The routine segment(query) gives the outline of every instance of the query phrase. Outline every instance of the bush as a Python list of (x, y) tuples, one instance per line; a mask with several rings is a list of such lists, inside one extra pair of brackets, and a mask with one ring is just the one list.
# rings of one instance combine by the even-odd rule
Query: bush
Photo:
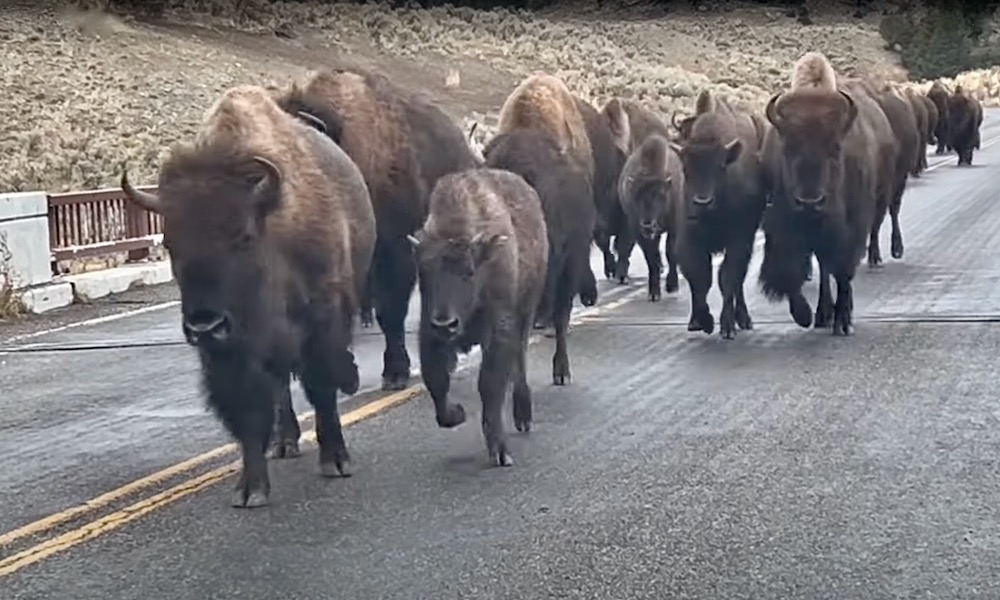
[(5, 232), (0, 232), (0, 321), (7, 320), (25, 312), (25, 307), (18, 293), (14, 275), (11, 267), (12, 255), (7, 243), (7, 237)]
[(975, 53), (977, 40), (982, 30), (974, 26), (975, 19), (954, 8), (944, 7), (933, 7), (920, 20), (911, 20), (899, 16), (887, 17), (879, 27), (883, 37), (899, 54), (903, 65), (910, 73), (911, 79), (935, 79), (943, 77), (953, 77), (960, 72), (986, 66), (982, 61), (989, 59)]

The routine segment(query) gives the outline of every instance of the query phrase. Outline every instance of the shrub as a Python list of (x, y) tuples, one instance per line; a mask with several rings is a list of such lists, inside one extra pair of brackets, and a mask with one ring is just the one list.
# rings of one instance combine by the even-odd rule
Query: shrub
[(0, 321), (15, 317), (26, 311), (22, 300), (17, 292), (17, 287), (14, 274), (11, 265), (13, 256), (8, 246), (6, 232), (0, 232)]

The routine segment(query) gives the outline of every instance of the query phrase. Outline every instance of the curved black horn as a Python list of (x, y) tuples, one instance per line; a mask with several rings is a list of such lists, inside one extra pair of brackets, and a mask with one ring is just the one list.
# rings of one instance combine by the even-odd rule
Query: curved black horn
[(319, 118), (314, 115), (304, 111), (297, 111), (297, 116), (324, 134), (329, 133), (326, 124)]

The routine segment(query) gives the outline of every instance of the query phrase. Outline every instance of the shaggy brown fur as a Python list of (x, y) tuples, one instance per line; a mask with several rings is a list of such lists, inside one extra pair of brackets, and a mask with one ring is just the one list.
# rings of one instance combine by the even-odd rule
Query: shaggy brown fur
[(935, 137), (937, 141), (937, 148), (935, 153), (939, 155), (946, 153), (952, 149), (950, 137), (951, 133), (950, 119), (948, 107), (951, 94), (944, 85), (936, 80), (926, 94), (929, 99), (934, 103), (938, 113), (938, 118), (937, 127), (935, 131)]
[(743, 329), (752, 329), (752, 323), (743, 293), (743, 284), (752, 255), (755, 236), (766, 204), (766, 196), (762, 188), (756, 124), (749, 115), (734, 110), (728, 102), (704, 89), (697, 98), (695, 116), (690, 126), (688, 137), (673, 147), (680, 157), (685, 172), (684, 203), (687, 217), (680, 232), (679, 256), (681, 269), (689, 283), (692, 307), (688, 330), (713, 333), (714, 320), (707, 303), (707, 294), (712, 285), (711, 254), (725, 251), (725, 258), (719, 270), (719, 286), (724, 300), (720, 320), (720, 333), (726, 340), (735, 337), (737, 324)]
[(917, 159), (910, 173), (913, 177), (919, 177), (927, 169), (926, 150), (931, 134), (931, 128), (929, 122), (930, 116), (928, 112), (928, 108), (924, 98), (911, 88), (907, 88), (902, 93), (904, 98), (909, 104), (916, 120), (918, 129), (919, 146), (916, 151)]
[(982, 107), (978, 100), (958, 85), (954, 94), (948, 98), (948, 116), (951, 145), (957, 153), (959, 166), (972, 164), (973, 150), (980, 147), (980, 128), (983, 117)]
[(666, 286), (668, 293), (678, 289), (678, 276), (676, 256), (678, 233), (683, 221), (683, 205), (684, 173), (681, 161), (666, 137), (658, 133), (650, 133), (630, 155), (623, 169), (619, 185), (619, 196), (623, 212), (626, 216), (630, 238), (638, 241), (648, 267), (648, 300), (657, 302), (661, 297), (660, 282), (663, 266), (659, 253), (659, 245), (662, 235), (666, 233), (665, 252), (668, 268)]
[(419, 228), (426, 215), (428, 196), (438, 178), (446, 174), (475, 166), (479, 163), (460, 128), (435, 104), (423, 94), (412, 93), (394, 85), (383, 75), (368, 72), (319, 70), (310, 74), (302, 84), (293, 85), (278, 98), (278, 102), (290, 115), (304, 114), (322, 123), (322, 129), (350, 155), (360, 168), (370, 191), (379, 231), (373, 267), (369, 275), (369, 300), (363, 311), (363, 323), (371, 325), (372, 303), (385, 338), (385, 345), (382, 389), (401, 390), (409, 383), (410, 361), (406, 348), (404, 325), (409, 299), (416, 281), (416, 268), (411, 247), (404, 237)]
[(538, 73), (530, 76), (521, 82), (506, 99), (500, 110), (499, 121), (499, 133), (505, 133), (520, 128), (539, 128), (552, 136), (561, 152), (569, 157), (572, 164), (586, 174), (588, 180), (593, 186), (594, 174), (593, 154), (585, 124), (574, 97), (564, 82), (556, 76)]
[[(876, 126), (885, 128), (884, 137), (894, 141), (889, 125), (878, 105), (861, 88), (848, 92), (839, 90), (835, 79), (817, 80), (814, 73), (833, 73), (832, 67), (817, 68), (818, 53), (808, 53), (798, 61), (791, 81), (804, 83), (805, 87), (773, 96), (766, 106), (766, 116), (774, 128), (769, 130), (763, 153), (772, 202), (764, 217), (765, 249), (759, 283), (769, 299), (788, 298), (790, 314), (801, 327), (809, 327), (813, 321), (810, 305), (801, 292), (809, 253), (815, 253), (820, 263), (820, 295), (815, 317), (816, 327), (829, 326), (832, 317), (834, 334), (847, 335), (853, 327), (853, 277), (870, 233), (879, 191), (876, 173), (880, 167), (891, 173), (893, 153), (880, 156)], [(836, 303), (831, 296), (829, 275), (838, 283)]]
[(122, 186), (130, 200), (164, 217), (164, 240), (181, 293), (182, 324), (189, 343), (198, 348), (208, 402), (243, 448), (243, 472), (233, 495), (234, 507), (267, 505), (270, 488), (264, 451), (272, 430), (276, 401), (279, 409), (280, 444), (296, 446), (299, 433), (288, 399), (289, 375), (297, 373), (316, 412), (322, 474), (347, 474), (348, 454), (341, 430), (336, 398), (338, 390), (351, 395), (359, 388), (359, 374), (350, 348), (353, 322), (375, 245), (375, 221), (367, 189), (359, 169), (342, 150), (318, 132), (284, 113), (263, 88), (243, 85), (227, 90), (208, 112), (192, 145), (175, 147), (160, 171), (158, 196), (134, 190), (123, 173)]
[(505, 467), (511, 464), (502, 415), (508, 381), (513, 378), (513, 414), (517, 430), (528, 431), (533, 413), (526, 373), (527, 346), (535, 310), (543, 290), (547, 268), (548, 246), (545, 219), (537, 193), (519, 176), (504, 170), (480, 168), (441, 177), (432, 194), (429, 216), (422, 230), (415, 237), (420, 265), (421, 318), (419, 335), (422, 378), (434, 401), (437, 423), (442, 427), (454, 427), (465, 421), (464, 407), (449, 400), (448, 394), (457, 351), (468, 352), (475, 344), (484, 347), (478, 387), (483, 407), (482, 429), (492, 464)]
[(927, 145), (936, 145), (937, 141), (936, 132), (938, 128), (938, 122), (940, 118), (939, 112), (937, 106), (930, 98), (925, 95), (914, 92), (919, 100), (922, 102), (926, 109), (928, 117), (927, 130)]

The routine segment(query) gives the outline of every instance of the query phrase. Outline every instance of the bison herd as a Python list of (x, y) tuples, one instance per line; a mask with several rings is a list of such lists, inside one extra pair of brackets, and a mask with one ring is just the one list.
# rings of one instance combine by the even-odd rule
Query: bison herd
[[(321, 475), (348, 476), (350, 457), (342, 434), (336, 395), (357, 393), (360, 377), (351, 345), (355, 319), (370, 327), (376, 319), (385, 338), (382, 389), (401, 390), (411, 378), (403, 327), (411, 294), (419, 281), (420, 308), (419, 343), (420, 370), (440, 427), (453, 428), (466, 420), (464, 408), (448, 398), (458, 352), (483, 349), (478, 379), (485, 442), (492, 465), (511, 465), (501, 410), (510, 386), (515, 428), (529, 431), (533, 409), (525, 362), (530, 330), (551, 326), (556, 333), (551, 375), (556, 386), (570, 382), (571, 365), (566, 336), (574, 297), (587, 306), (597, 303), (597, 283), (589, 263), (591, 241), (603, 251), (605, 277), (626, 283), (632, 246), (638, 244), (649, 267), (648, 300), (677, 290), (682, 272), (691, 292), (689, 331), (714, 332), (716, 322), (706, 299), (713, 282), (712, 255), (725, 253), (717, 278), (723, 303), (717, 327), (725, 339), (754, 326), (743, 291), (758, 229), (766, 236), (759, 285), (770, 300), (785, 298), (795, 323), (851, 333), (854, 270), (866, 252), (870, 266), (881, 263), (878, 232), (888, 212), (892, 226), (892, 257), (904, 255), (899, 215), (905, 183), (926, 169), (926, 145), (958, 153), (960, 166), (971, 164), (983, 114), (978, 100), (958, 87), (953, 93), (936, 83), (926, 95), (888, 83), (839, 76), (824, 56), (810, 51), (793, 66), (790, 87), (772, 97), (759, 115), (703, 90), (691, 116), (666, 122), (637, 102), (614, 97), (598, 110), (553, 75), (535, 74), (520, 82), (500, 108), (499, 131), (481, 150), (428, 97), (402, 89), (382, 75), (356, 70), (320, 70), (280, 91), (245, 84), (226, 90), (206, 113), (199, 134), (190, 143), (175, 146), (160, 169), (157, 193), (136, 190), (123, 171), (121, 185), (129, 200), (163, 217), (164, 241), (180, 291), (183, 335), (198, 352), (207, 400), (241, 447), (243, 468), (231, 503), (240, 508), (266, 505), (271, 491), (265, 456), (296, 457), (300, 432), (289, 394), (290, 378), (297, 377), (314, 409)], [(802, 291), (815, 255), (819, 264), (819, 299), (814, 313)], [(666, 276), (659, 248), (664, 239)]]

